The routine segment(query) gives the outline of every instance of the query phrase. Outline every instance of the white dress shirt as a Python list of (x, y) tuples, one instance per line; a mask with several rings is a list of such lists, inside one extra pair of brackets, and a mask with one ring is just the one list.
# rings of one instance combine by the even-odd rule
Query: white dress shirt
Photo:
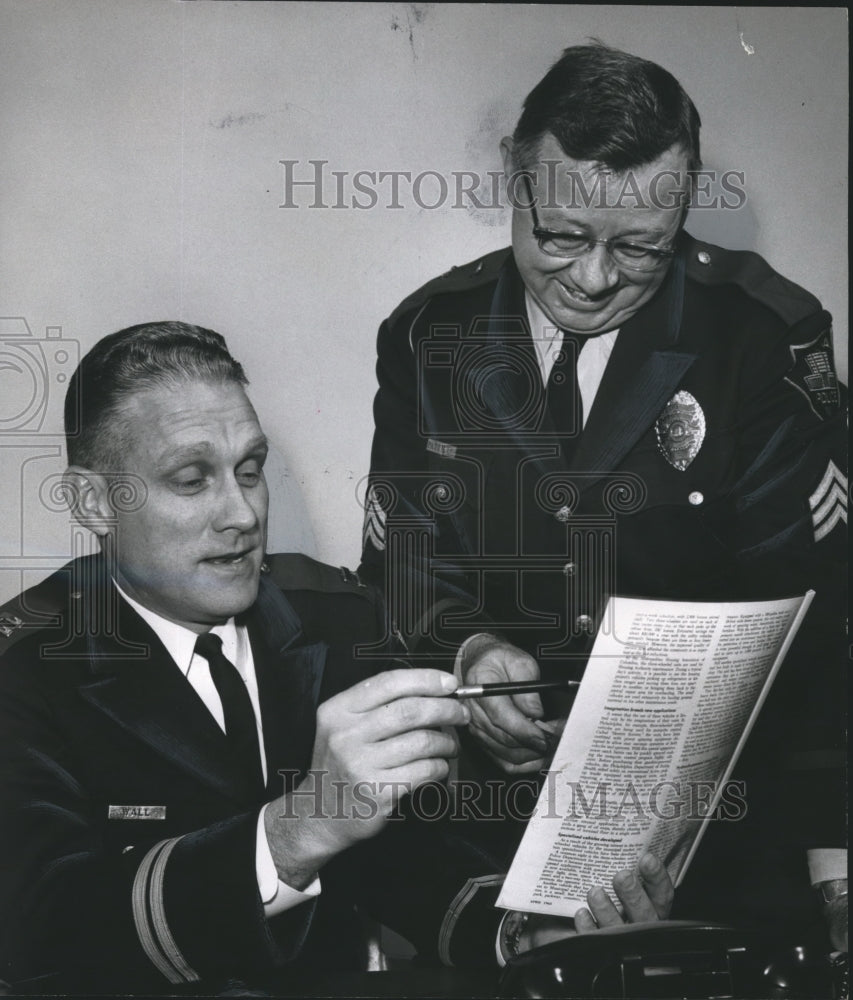
[[(577, 374), (582, 400), (582, 427), (585, 425), (619, 332), (618, 328), (605, 334), (584, 337), (577, 361)], [(562, 346), (563, 334), (544, 313), (530, 294), (526, 293), (526, 310), (543, 383), (546, 387), (554, 361), (554, 356)]]
[[(116, 587), (121, 595), (156, 634), (177, 666), (187, 679), (221, 729), (225, 732), (224, 713), (220, 697), (211, 676), (207, 659), (195, 653), (196, 633), (149, 610), (133, 599), (116, 582)], [(278, 879), (264, 827), (264, 815), (271, 802), (260, 811), (256, 831), (256, 872), (259, 891), (267, 918), (315, 897), (320, 891), (319, 875), (304, 891), (297, 890)], [(238, 627), (232, 617), (225, 624), (211, 628), (211, 634), (221, 637), (223, 654), (233, 664), (246, 684), (255, 716), (264, 782), (268, 779), (256, 673), (247, 629), (243, 626)]]

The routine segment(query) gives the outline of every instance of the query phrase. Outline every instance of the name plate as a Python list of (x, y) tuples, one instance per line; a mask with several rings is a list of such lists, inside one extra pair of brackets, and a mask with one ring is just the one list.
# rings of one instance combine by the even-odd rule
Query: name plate
[(166, 805), (108, 805), (108, 818), (112, 820), (166, 820)]
[(437, 454), (443, 457), (451, 458), (455, 458), (457, 454), (457, 446), (442, 442), (435, 439), (429, 438), (426, 446), (426, 450)]

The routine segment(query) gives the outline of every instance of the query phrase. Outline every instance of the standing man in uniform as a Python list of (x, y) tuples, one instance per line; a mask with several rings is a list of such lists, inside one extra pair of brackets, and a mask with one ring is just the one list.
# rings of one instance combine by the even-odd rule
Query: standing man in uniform
[[(684, 229), (693, 172), (700, 167), (699, 112), (677, 81), (660, 66), (600, 44), (569, 48), (529, 95), (514, 134), (501, 143), (512, 213), (512, 245), (430, 281), (401, 304), (379, 330), (375, 424), (360, 575), (385, 587), (394, 627), (414, 657), (455, 669), (467, 684), (581, 674), (610, 594), (681, 600), (771, 599), (815, 589), (818, 594), (741, 761), (752, 803), (748, 821), (711, 832), (689, 874), (682, 897), (694, 915), (801, 926), (827, 918), (835, 948), (846, 940), (846, 853), (844, 847), (843, 741), (846, 487), (844, 396), (833, 367), (831, 319), (813, 296), (779, 275), (755, 253), (729, 251), (694, 240)], [(567, 715), (567, 705), (520, 696), (484, 699), (472, 709), (470, 766), (510, 776), (537, 773), (548, 761), (547, 722)]]

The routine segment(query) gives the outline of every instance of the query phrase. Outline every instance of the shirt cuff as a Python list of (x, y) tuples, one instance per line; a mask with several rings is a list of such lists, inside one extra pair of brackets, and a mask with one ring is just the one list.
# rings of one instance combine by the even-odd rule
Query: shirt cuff
[(279, 879), (267, 840), (264, 822), (265, 812), (271, 803), (268, 803), (259, 813), (256, 831), (256, 874), (259, 892), (264, 906), (265, 917), (269, 918), (314, 898), (320, 894), (321, 890), (319, 875), (302, 891), (295, 889)]
[(510, 911), (506, 911), (499, 922), (495, 942), (495, 951), (497, 963), (499, 968), (504, 968), (507, 963), (501, 946), (504, 930), (505, 923), (509, 915)]
[(825, 881), (844, 879), (848, 878), (847, 863), (847, 850), (842, 848), (825, 848), (823, 849), (809, 849), (807, 853), (810, 881), (813, 886)]

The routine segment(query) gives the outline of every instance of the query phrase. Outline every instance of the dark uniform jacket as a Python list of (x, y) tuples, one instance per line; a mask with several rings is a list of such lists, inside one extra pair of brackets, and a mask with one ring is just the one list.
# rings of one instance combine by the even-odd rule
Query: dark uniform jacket
[[(413, 652), (449, 666), (461, 640), (477, 631), (498, 632), (537, 657), (544, 675), (580, 675), (609, 595), (685, 600), (753, 600), (795, 596), (812, 588), (818, 593), (772, 692), (749, 748), (763, 768), (752, 797), (769, 796), (768, 763), (778, 762), (776, 808), (787, 838), (812, 847), (844, 842), (843, 792), (828, 782), (843, 758), (846, 485), (844, 396), (833, 369), (830, 318), (813, 296), (775, 273), (758, 255), (701, 244), (685, 234), (668, 276), (652, 300), (622, 326), (584, 428), (556, 429), (550, 417), (527, 321), (523, 285), (510, 250), (498, 251), (436, 279), (405, 300), (379, 330), (375, 424), (360, 576), (386, 587), (390, 617)], [(565, 459), (561, 433), (574, 445)]]
[(442, 840), (441, 825), (393, 821), (379, 837), (349, 850), (321, 872), (321, 896), (266, 920), (255, 873), (256, 822), (262, 803), (278, 797), (310, 766), (317, 704), (372, 672), (369, 662), (353, 656), (353, 643), (373, 641), (382, 634), (382, 610), (374, 592), (350, 575), (297, 555), (270, 557), (256, 603), (241, 619), (248, 627), (257, 674), (269, 780), (263, 800), (247, 794), (231, 760), (223, 733), (152, 631), (104, 579), (100, 557), (77, 560), (2, 610), (6, 649), (0, 663), (0, 977), (31, 991), (155, 992), (261, 979), (277, 968), (333, 970), (359, 968), (361, 940), (353, 903), (407, 936), (428, 958), (494, 960), (495, 910), (480, 924), (450, 904), (469, 879), (494, 873), (495, 864), (470, 847)]

